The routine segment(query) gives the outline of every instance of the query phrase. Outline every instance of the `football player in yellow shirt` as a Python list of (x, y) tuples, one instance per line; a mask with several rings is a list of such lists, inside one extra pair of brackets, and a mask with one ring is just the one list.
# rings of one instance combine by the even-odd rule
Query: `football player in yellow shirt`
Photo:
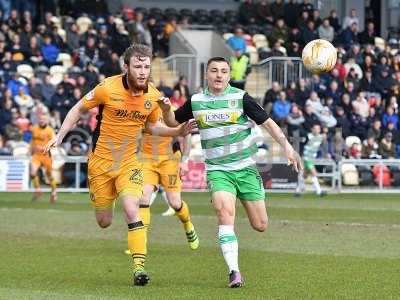
[(35, 190), (32, 198), (32, 202), (38, 200), (42, 194), (40, 190), (40, 180), (38, 174), (39, 169), (43, 167), (46, 175), (50, 183), (51, 188), (50, 203), (55, 203), (57, 199), (56, 182), (52, 175), (52, 160), (51, 156), (49, 152), (44, 153), (45, 146), (55, 135), (54, 131), (48, 123), (48, 116), (44, 114), (41, 114), (38, 119), (38, 124), (30, 127), (32, 133), (31, 148), (31, 161), (30, 174), (33, 186)]
[[(111, 225), (115, 200), (119, 198), (122, 203), (125, 219), (128, 226), (128, 247), (133, 257), (133, 285), (146, 285), (150, 279), (144, 268), (147, 252), (146, 227), (148, 223), (148, 208), (139, 208), (139, 201), (142, 196), (143, 186), (142, 162), (137, 158), (138, 140), (144, 130), (154, 135), (169, 136), (178, 136), (190, 130), (191, 122), (177, 129), (157, 126), (159, 115), (159, 108), (157, 101), (161, 94), (149, 81), (152, 55), (150, 47), (139, 44), (134, 44), (125, 50), (123, 57), (124, 65), (124, 74), (107, 78), (81, 99), (68, 113), (57, 136), (47, 144), (47, 151), (54, 146), (60, 145), (67, 132), (71, 130), (79, 119), (81, 114), (97, 106), (99, 107), (99, 112), (97, 117), (98, 123), (93, 135), (92, 150), (88, 159), (88, 182), (91, 200), (94, 207), (97, 222), (100, 227), (105, 228)], [(189, 217), (189, 210), (182, 209), (177, 215), (184, 223)]]

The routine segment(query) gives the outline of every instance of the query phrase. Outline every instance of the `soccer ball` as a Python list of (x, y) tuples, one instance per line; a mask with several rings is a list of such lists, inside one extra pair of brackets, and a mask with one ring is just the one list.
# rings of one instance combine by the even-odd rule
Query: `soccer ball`
[(302, 52), (302, 60), (306, 69), (315, 74), (318, 74), (322, 72), (327, 72), (331, 71), (334, 67), (336, 63), (337, 57), (337, 51), (335, 47), (328, 41), (321, 39), (317, 39), (309, 42), (304, 48)]

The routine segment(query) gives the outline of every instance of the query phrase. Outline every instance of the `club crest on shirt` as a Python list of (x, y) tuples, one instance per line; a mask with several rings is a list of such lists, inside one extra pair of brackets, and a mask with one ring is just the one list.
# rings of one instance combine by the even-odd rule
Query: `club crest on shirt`
[(238, 100), (230, 100), (228, 106), (229, 104), (229, 108), (237, 108), (238, 104)]
[(85, 97), (87, 101), (88, 100), (92, 100), (94, 97), (94, 91), (93, 90), (89, 92), (88, 92)]
[(152, 106), (152, 104), (150, 100), (146, 100), (144, 103), (144, 107), (147, 109), (150, 109)]

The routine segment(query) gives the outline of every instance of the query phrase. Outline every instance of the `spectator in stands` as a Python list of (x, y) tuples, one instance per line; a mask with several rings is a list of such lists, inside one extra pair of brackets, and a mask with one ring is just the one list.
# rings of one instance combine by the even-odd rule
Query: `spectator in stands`
[(395, 129), (398, 129), (398, 123), (399, 119), (398, 115), (394, 113), (394, 111), (393, 107), (389, 106), (386, 108), (386, 112), (383, 114), (382, 119), (382, 125), (385, 127), (387, 127), (389, 123), (393, 123)]
[(317, 114), (317, 115), (321, 113), (323, 109), (323, 106), (320, 99), (315, 91), (311, 91), (309, 99), (308, 98), (305, 103), (306, 107), (307, 105), (311, 106), (314, 113)]
[(190, 93), (186, 76), (181, 75), (179, 78), (179, 80), (173, 89), (176, 90), (178, 90), (180, 92), (180, 96), (184, 98), (185, 100), (185, 101), (190, 98)]
[(304, 78), (300, 78), (298, 82), (297, 88), (295, 92), (295, 98), (294, 100), (300, 107), (304, 107), (305, 103), (309, 96), (310, 92), (307, 86), (307, 84)]
[(322, 126), (328, 128), (328, 129), (332, 129), (336, 126), (337, 122), (335, 118), (330, 110), (327, 106), (326, 106), (322, 108), (322, 110), (318, 113), (316, 113), (317, 116)]
[(148, 22), (147, 23), (147, 27), (150, 33), (152, 41), (153, 51), (154, 56), (158, 56), (160, 49), (160, 43), (162, 39), (162, 29), (160, 25), (156, 23), (158, 22), (154, 16), (149, 16)]
[(254, 24), (257, 16), (256, 7), (252, 0), (244, 0), (239, 6), (238, 11), (238, 15), (239, 23), (244, 25), (251, 24), (249, 23)]
[(14, 98), (15, 103), (21, 108), (29, 109), (33, 107), (34, 103), (32, 98), (29, 94), (25, 94), (25, 89), (22, 87), (19, 88), (19, 93)]
[(284, 6), (284, 20), (286, 25), (291, 28), (295, 27), (300, 14), (300, 8), (298, 4), (293, 0), (289, 0)]
[(378, 75), (375, 80), (375, 83), (377, 87), (377, 91), (381, 94), (382, 98), (386, 99), (389, 95), (391, 88), (391, 87), (394, 83), (394, 82), (393, 78), (389, 75), (389, 67), (385, 66), (386, 67), (382, 67)]
[(337, 81), (331, 81), (331, 82), (325, 93), (325, 98), (329, 97), (333, 99), (333, 103), (336, 105), (340, 103), (341, 93), (339, 89), (339, 86)]
[(249, 61), (249, 57), (241, 52), (240, 50), (236, 49), (233, 56), (230, 59), (231, 75), (231, 79), (230, 83), (231, 85), (240, 89), (244, 90), (244, 89), (246, 82), (247, 75), (249, 74), (251, 70), (251, 66)]
[(368, 22), (365, 30), (360, 33), (360, 43), (364, 45), (367, 44), (375, 45), (375, 39), (376, 35), (375, 30), (375, 26), (373, 22)]
[(237, 27), (236, 29), (235, 27), (234, 35), (227, 40), (228, 45), (233, 49), (242, 51), (241, 52), (241, 53), (245, 53), (246, 51), (246, 43), (243, 37), (243, 30), (241, 27)]
[(288, 116), (287, 117), (286, 121), (288, 125), (288, 134), (289, 136), (293, 136), (295, 131), (298, 131), (300, 137), (306, 134), (303, 131), (303, 124), (305, 121), (303, 114), (301, 110), (296, 104), (292, 104), (291, 110)]
[(364, 72), (364, 75), (360, 82), (360, 90), (373, 93), (377, 91), (377, 87), (375, 82), (372, 77), (372, 72), (369, 70), (368, 70)]
[(276, 81), (273, 81), (271, 87), (266, 93), (263, 100), (263, 107), (268, 113), (271, 112), (273, 102), (278, 98), (279, 93), (281, 90), (280, 84)]
[(359, 42), (358, 39), (358, 24), (354, 22), (342, 32), (342, 42), (344, 46), (344, 47), (347, 51), (350, 47), (352, 45)]
[(17, 142), (22, 141), (23, 134), (21, 130), (18, 126), (18, 114), (15, 110), (14, 112), (12, 112), (11, 122), (6, 125), (4, 131), (7, 142), (13, 142), (8, 144), (12, 145), (11, 146), (12, 149), (13, 147), (14, 142)]
[(358, 143), (353, 143), (348, 150), (348, 158), (353, 159), (361, 159), (362, 155), (362, 146)]
[(258, 23), (263, 24), (270, 24), (270, 25), (274, 24), (274, 18), (271, 10), (270, 5), (267, 0), (261, 0), (257, 5), (257, 7), (256, 12), (257, 10)]
[(274, 15), (275, 20), (281, 18), (283, 19), (284, 17), (284, 7), (285, 5), (283, 0), (275, 0), (275, 1), (271, 3), (270, 8), (271, 8), (271, 12), (273, 12), (273, 17)]
[(24, 90), (25, 94), (29, 94), (29, 92), (28, 83), (26, 79), (21, 76), (17, 73), (15, 73), (11, 76), (13, 77), (8, 81), (7, 86), (7, 90), (8, 88), (11, 92), (13, 98), (17, 95), (19, 94), (21, 88)]
[(351, 118), (352, 113), (353, 109), (351, 102), (351, 100), (349, 94), (345, 93), (344, 93), (341, 98), (340, 106), (343, 108), (345, 113), (348, 118)]
[(357, 97), (355, 101), (352, 101), (352, 104), (354, 112), (358, 114), (363, 118), (367, 118), (369, 115), (369, 105), (367, 100), (365, 97), (363, 92), (359, 92)]
[(291, 106), (290, 99), (289, 101), (286, 97), (286, 93), (284, 91), (280, 91), (280, 92), (276, 100), (274, 101), (272, 110), (273, 112), (273, 117), (276, 122), (281, 126), (283, 126), (290, 112)]
[(364, 140), (366, 138), (367, 134), (368, 124), (369, 126), (367, 119), (356, 113), (352, 113), (354, 114), (351, 114), (351, 120), (350, 118), (351, 124), (351, 129), (352, 135), (358, 136), (361, 140)]
[(287, 40), (288, 36), (288, 32), (283, 19), (282, 18), (278, 18), (280, 19), (277, 19), (276, 23), (270, 35), (269, 36), (269, 40), (272, 45), (278, 41), (282, 44)]
[(66, 29), (66, 44), (68, 47), (69, 51), (72, 51), (79, 48), (80, 46), (80, 36), (78, 32), (78, 27), (75, 22), (70, 24), (69, 23)]
[(320, 14), (320, 10), (316, 9), (315, 8), (312, 12), (311, 18), (313, 21), (315, 25), (315, 28), (319, 28), (322, 23), (322, 20)]
[(314, 124), (320, 124), (317, 116), (314, 114), (313, 109), (310, 104), (309, 104), (305, 106), (304, 113), (304, 120), (305, 118), (304, 125), (303, 125), (306, 132), (310, 132)]
[(334, 38), (334, 28), (330, 25), (329, 20), (328, 18), (325, 18), (322, 23), (318, 28), (318, 32), (319, 38), (324, 39), (330, 42), (332, 42)]
[(12, 152), (10, 148), (6, 146), (5, 138), (4, 137), (0, 131), (0, 156), (7, 156), (12, 155)]
[(344, 17), (343, 24), (343, 29), (345, 29), (351, 26), (353, 26), (353, 24), (356, 24), (358, 28), (359, 24), (359, 18), (358, 18), (356, 9), (352, 8), (354, 9), (351, 9), (349, 15)]
[(60, 50), (56, 45), (52, 43), (52, 39), (50, 35), (45, 35), (43, 40), (43, 44), (41, 47), (41, 52), (43, 56), (44, 60), (45, 63), (48, 67), (53, 65), (56, 64), (58, 55), (60, 52)]
[(10, 123), (11, 122), (12, 114), (11, 109), (12, 111), (13, 103), (11, 99), (12, 98), (5, 98), (0, 104), (0, 134), (4, 134), (6, 125)]
[(2, 13), (2, 18), (0, 18), (0, 21), (4, 21), (9, 19), (11, 11), (12, 6), (11, 5), (11, 0), (1, 0), (0, 3), (0, 10)]
[(165, 84), (165, 83), (161, 78), (159, 84), (157, 88), (164, 96), (169, 98), (172, 97), (173, 93), (173, 89)]
[(344, 108), (340, 106), (336, 106), (336, 110), (335, 117), (337, 122), (336, 126), (338, 129), (339, 127), (342, 134), (343, 138), (345, 138), (351, 134), (351, 129), (350, 131), (351, 124), (348, 118), (345, 114)]
[(345, 87), (344, 92), (345, 93), (349, 95), (351, 101), (352, 101), (356, 100), (357, 96), (357, 93), (354, 87), (353, 81), (352, 83), (351, 81), (347, 83)]
[(107, 77), (120, 74), (122, 72), (120, 64), (119, 57), (117, 54), (118, 53), (113, 52), (110, 57), (110, 58), (106, 60), (102, 66), (100, 68), (100, 73), (104, 74)]
[(309, 42), (315, 39), (317, 39), (319, 38), (317, 30), (315, 28), (315, 23), (311, 20), (307, 22), (307, 26), (303, 29), (302, 34), (302, 39), (303, 45), (305, 45)]
[(307, 24), (310, 19), (309, 14), (307, 11), (302, 11), (300, 16), (301, 17), (297, 19), (297, 27), (302, 31), (306, 28)]
[(380, 144), (379, 145), (379, 154), (385, 159), (392, 159), (396, 157), (395, 145), (393, 142), (393, 135), (391, 132), (387, 132), (381, 140)]
[(337, 33), (340, 29), (341, 28), (338, 16), (337, 15), (337, 11), (335, 10), (331, 10), (328, 18), (329, 20), (330, 25), (333, 27), (335, 32)]
[(310, 14), (314, 11), (314, 7), (310, 0), (304, 0), (302, 1), (304, 2), (299, 4), (299, 8), (301, 12), (305, 11), (309, 13)]
[(379, 119), (375, 119), (372, 124), (372, 125), (368, 130), (368, 137), (372, 137), (376, 140), (380, 140), (382, 135), (381, 122)]
[(368, 136), (368, 138), (367, 139), (363, 141), (362, 150), (362, 158), (371, 159), (376, 159), (381, 158), (381, 155), (379, 155), (378, 150), (379, 150), (379, 146), (374, 136)]

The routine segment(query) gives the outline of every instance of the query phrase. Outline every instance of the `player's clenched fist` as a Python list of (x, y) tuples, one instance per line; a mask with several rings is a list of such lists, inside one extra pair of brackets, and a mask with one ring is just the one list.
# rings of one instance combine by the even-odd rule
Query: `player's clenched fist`
[(162, 111), (169, 111), (171, 108), (171, 103), (169, 98), (165, 97), (160, 97), (157, 102), (159, 105)]

